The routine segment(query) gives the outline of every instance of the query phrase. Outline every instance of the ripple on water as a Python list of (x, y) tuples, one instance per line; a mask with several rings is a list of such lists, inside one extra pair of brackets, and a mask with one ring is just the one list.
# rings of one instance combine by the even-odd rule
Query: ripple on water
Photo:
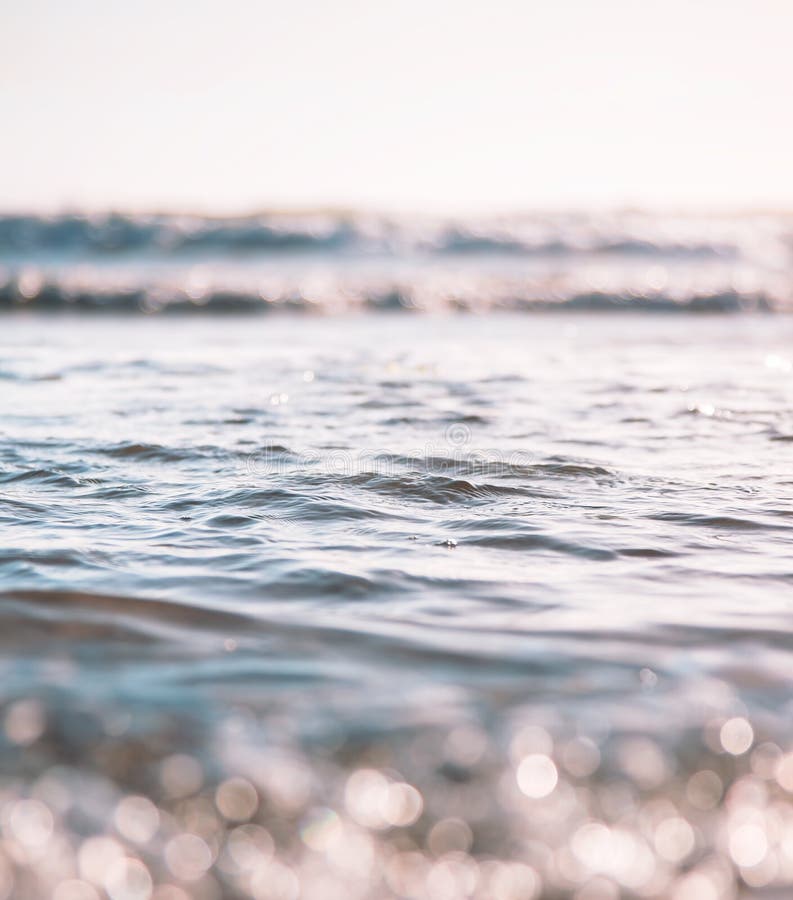
[(752, 320), (754, 347), (735, 318), (607, 317), (425, 317), (419, 330), (404, 317), (267, 320), (186, 319), (9, 317), (0, 336), (0, 370), (65, 373), (64, 382), (3, 378), (0, 585), (0, 897), (246, 898), (276, 900), (600, 897), (728, 898), (763, 890), (786, 896), (793, 881), (790, 798), (793, 791), (788, 526), (793, 500), (783, 437), (789, 414), (784, 370), (759, 365), (767, 351), (788, 358), (787, 320)]

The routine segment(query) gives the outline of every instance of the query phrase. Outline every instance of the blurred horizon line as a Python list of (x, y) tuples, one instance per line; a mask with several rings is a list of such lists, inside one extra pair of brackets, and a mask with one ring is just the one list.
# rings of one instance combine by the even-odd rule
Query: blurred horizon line
[(67, 202), (55, 204), (4, 204), (0, 200), (0, 217), (29, 216), (52, 218), (72, 216), (95, 218), (109, 216), (195, 218), (222, 220), (243, 220), (263, 217), (324, 216), (339, 218), (365, 216), (382, 219), (517, 219), (525, 217), (596, 216), (600, 217), (633, 215), (690, 218), (750, 218), (768, 216), (782, 218), (793, 217), (793, 203), (775, 206), (766, 204), (714, 204), (602, 203), (517, 205), (513, 207), (459, 209), (390, 207), (386, 205), (343, 203), (292, 204), (280, 202), (237, 207), (218, 204), (85, 204)]

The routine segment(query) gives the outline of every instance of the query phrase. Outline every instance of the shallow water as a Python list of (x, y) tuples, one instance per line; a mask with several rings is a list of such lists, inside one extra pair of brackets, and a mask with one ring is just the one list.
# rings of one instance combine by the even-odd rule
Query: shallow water
[(782, 897), (793, 878), (793, 813), (791, 602), (793, 319), (769, 315), (558, 314), (463, 316), (376, 314), (331, 317), (64, 317), (15, 313), (0, 322), (0, 523), (0, 643), (4, 732), (0, 752), (0, 896), (180, 900), (185, 897), (330, 898), (726, 897), (763, 890)]

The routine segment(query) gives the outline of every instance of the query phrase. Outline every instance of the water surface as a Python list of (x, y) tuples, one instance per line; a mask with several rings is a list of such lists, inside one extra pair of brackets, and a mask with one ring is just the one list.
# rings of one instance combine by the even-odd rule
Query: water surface
[(458, 314), (368, 311), (333, 315), (234, 315), (52, 314), (16, 300), (0, 320), (0, 655), (3, 726), (0, 748), (0, 896), (128, 900), (203, 898), (532, 898), (783, 896), (793, 879), (791, 589), (793, 320), (783, 314), (626, 311)]

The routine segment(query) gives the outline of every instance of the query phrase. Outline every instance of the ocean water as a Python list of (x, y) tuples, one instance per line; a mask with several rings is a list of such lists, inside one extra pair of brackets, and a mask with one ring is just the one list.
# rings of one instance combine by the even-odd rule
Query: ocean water
[(577, 217), (482, 223), (391, 222), (333, 217), (228, 221), (166, 217), (0, 219), (0, 523), (0, 898), (183, 900), (187, 898), (480, 900), (788, 897), (793, 880), (793, 564), (793, 319), (787, 314), (790, 268), (787, 220), (779, 217), (660, 220), (636, 213), (606, 220)]
[(165, 215), (0, 215), (0, 309), (38, 308), (53, 311), (236, 312), (294, 311), (330, 313), (359, 310), (448, 310), (637, 309), (668, 311), (725, 311), (790, 308), (793, 302), (790, 280), (793, 215), (763, 214), (736, 216), (654, 216), (637, 210), (605, 215), (575, 213), (458, 220), (322, 212), (297, 214), (271, 213), (235, 218)]

